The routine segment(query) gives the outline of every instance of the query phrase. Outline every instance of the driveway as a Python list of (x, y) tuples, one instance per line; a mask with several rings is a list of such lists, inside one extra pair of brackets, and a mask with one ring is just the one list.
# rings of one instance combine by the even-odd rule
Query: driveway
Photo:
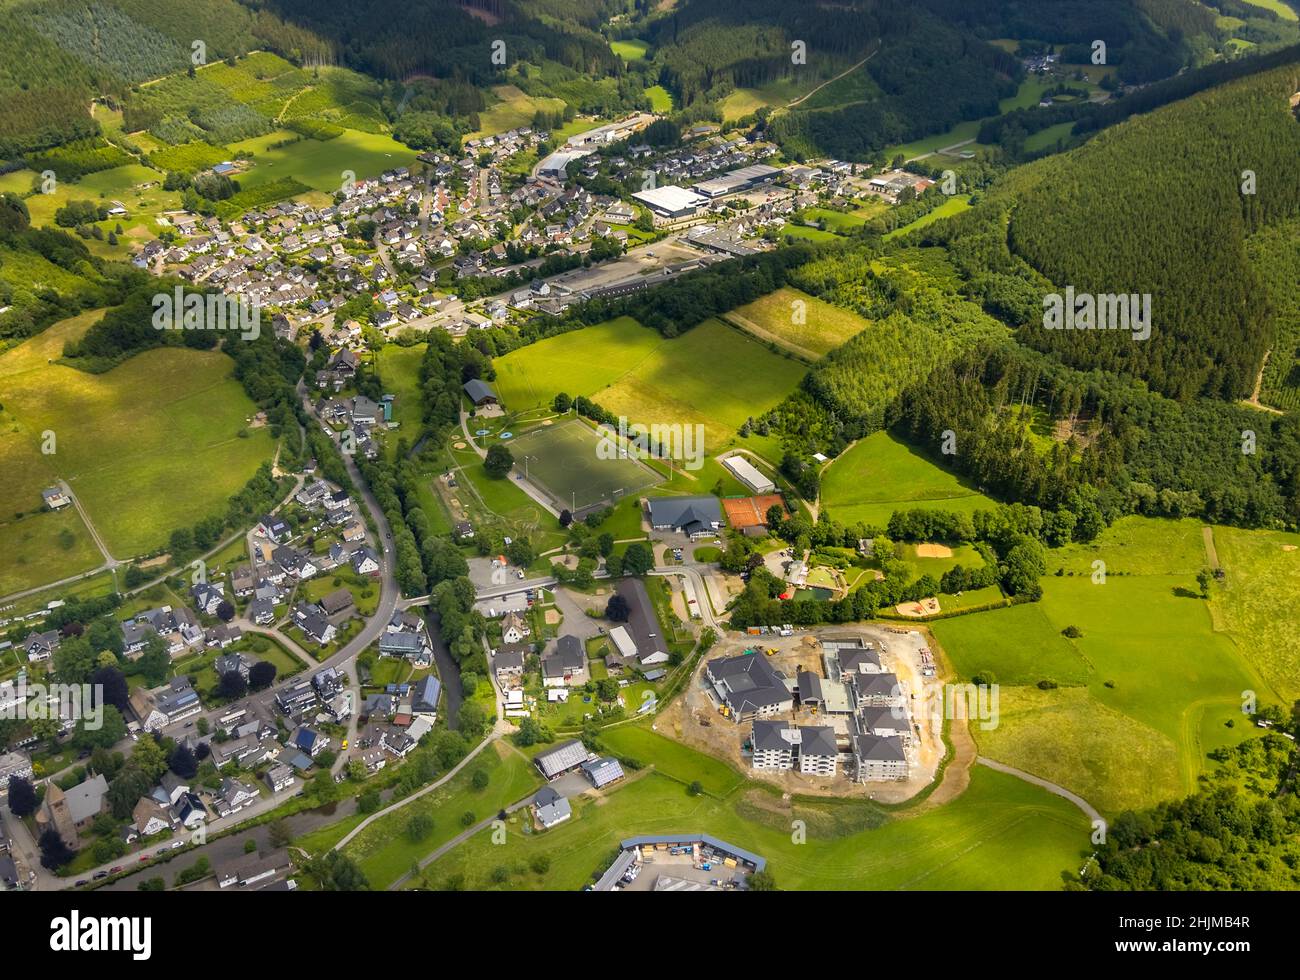
[(584, 641), (601, 634), (601, 622), (586, 615), (586, 608), (592, 608), (603, 613), (604, 602), (608, 601), (604, 597), (596, 598), (577, 596), (561, 586), (555, 590), (554, 595), (556, 607), (563, 617), (562, 632), (574, 635)]

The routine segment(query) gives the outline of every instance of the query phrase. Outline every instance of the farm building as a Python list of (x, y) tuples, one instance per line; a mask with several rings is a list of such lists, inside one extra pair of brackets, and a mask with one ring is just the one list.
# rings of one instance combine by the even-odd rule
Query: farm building
[(581, 741), (574, 739), (546, 750), (535, 756), (534, 761), (543, 775), (549, 780), (579, 766), (588, 759), (588, 753)]
[(594, 788), (601, 788), (620, 779), (624, 778), (625, 774), (620, 763), (617, 759), (607, 757), (588, 761), (582, 764), (583, 773), (592, 781)]

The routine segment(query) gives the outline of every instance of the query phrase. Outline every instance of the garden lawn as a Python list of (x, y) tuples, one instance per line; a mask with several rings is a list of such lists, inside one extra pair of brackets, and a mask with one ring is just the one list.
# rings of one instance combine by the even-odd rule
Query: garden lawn
[(375, 354), (375, 369), (381, 381), (384, 394), (394, 394), (393, 421), (399, 423), (399, 428), (385, 439), (385, 445), (390, 459), (394, 458), (398, 441), (404, 436), (410, 444), (419, 438), (423, 416), (422, 399), (420, 391), (419, 373), (426, 346), (422, 344), (406, 347), (388, 343)]

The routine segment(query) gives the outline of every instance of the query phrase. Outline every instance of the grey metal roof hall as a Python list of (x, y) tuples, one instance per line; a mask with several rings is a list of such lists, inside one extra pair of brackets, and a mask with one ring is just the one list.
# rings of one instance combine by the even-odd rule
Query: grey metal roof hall
[(534, 761), (545, 777), (549, 779), (579, 765), (587, 759), (588, 752), (580, 740), (572, 740), (544, 751), (535, 756)]

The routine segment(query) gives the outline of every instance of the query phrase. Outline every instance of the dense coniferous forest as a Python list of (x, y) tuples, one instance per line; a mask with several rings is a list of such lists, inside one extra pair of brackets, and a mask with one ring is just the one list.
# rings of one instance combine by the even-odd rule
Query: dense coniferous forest
[[(955, 433), (956, 454), (939, 458), (996, 495), (1048, 507), (1059, 507), (1084, 483), (1100, 489), (1102, 509), (1110, 519), (1129, 512), (1160, 516), (1195, 516), (1221, 523), (1248, 526), (1277, 526), (1300, 521), (1300, 419), (1270, 415), (1249, 408), (1206, 399), (1184, 404), (1148, 391), (1143, 385), (1098, 371), (1080, 372), (1010, 340), (968, 352), (909, 389), (901, 400), (895, 425), (903, 436), (939, 454), (945, 430)], [(1070, 436), (1043, 452), (1028, 439), (1028, 419), (1015, 409), (1030, 405), (1071, 424)]]
[(1117, 65), (1123, 81), (1140, 85), (1172, 74), (1182, 67), (1189, 52), (1188, 39), (1215, 31), (1214, 13), (1204, 7), (1172, 0), (1041, 0), (1031, 3), (973, 4), (959, 0), (922, 0), (923, 4), (949, 24), (968, 30), (983, 38), (1023, 38), (1064, 45), (1063, 60), (1087, 63), (1093, 39), (1106, 40), (1108, 63)]
[[(419, 4), (403, 0), (372, 0), (326, 5), (310, 0), (264, 0), (264, 6), (284, 20), (337, 43), (336, 54), (341, 64), (381, 78), (404, 79), (414, 75), (428, 74), (443, 77), (462, 77), (481, 82), (494, 78), (500, 70), (491, 60), (493, 41), (504, 40), (508, 62), (549, 60), (597, 76), (617, 71), (621, 64), (603, 37), (575, 23), (563, 23), (551, 16), (532, 18), (531, 5), (481, 2), (463, 5), (447, 0), (425, 0)], [(578, 4), (550, 4), (555, 11), (577, 12)], [(484, 20), (474, 16), (463, 7), (470, 6), (488, 15)]]
[[(329, 4), (298, 0), (187, 0), (182, 4), (153, 0), (19, 0), (0, 11), (0, 93), (6, 104), (0, 115), (0, 159), (96, 135), (100, 130), (88, 112), (91, 99), (102, 96), (120, 104), (138, 84), (191, 68), (198, 40), (207, 64), (258, 49), (272, 50), (298, 65), (343, 65), (382, 79), (403, 80), (426, 75), (484, 85), (498, 78), (503, 67), (491, 62), (491, 42), (503, 39), (508, 63), (547, 61), (595, 76), (617, 74), (623, 67), (604, 38), (586, 26), (596, 5), (559, 2), (505, 4), (482, 0), (472, 5), (479, 17), (451, 0), (382, 0)], [(228, 139), (251, 135), (254, 130), (231, 130)]]
[(1003, 50), (966, 36), (918, 10), (905, 19), (891, 19), (887, 25), (895, 32), (884, 35), (879, 52), (864, 67), (884, 96), (835, 109), (784, 112), (772, 120), (771, 132), (783, 145), (809, 155), (819, 152), (846, 159), (863, 160), (887, 146), (946, 129), (961, 121), (997, 114), (999, 100), (1015, 93), (1021, 76), (1020, 64)]
[[(1273, 314), (1248, 260), (1245, 241), (1249, 234), (1300, 213), (1300, 124), (1287, 102), (1300, 85), (1300, 69), (1293, 65), (1209, 91), (1115, 127), (1075, 151), (1016, 170), (973, 211), (925, 230), (924, 240), (945, 244), (988, 308), (1020, 329), (1022, 341), (1055, 352), (1070, 365), (1133, 374), (1170, 398), (1249, 396), (1264, 356), (1274, 339)], [(1042, 300), (1046, 292), (1062, 292), (1069, 285), (1081, 294), (1151, 293), (1153, 328), (1149, 340), (1137, 341), (1122, 331), (1044, 329)]]
[(1263, 229), (1247, 241), (1248, 256), (1273, 313), (1274, 337), (1260, 381), (1258, 399), (1262, 404), (1290, 411), (1300, 409), (1300, 217)]

